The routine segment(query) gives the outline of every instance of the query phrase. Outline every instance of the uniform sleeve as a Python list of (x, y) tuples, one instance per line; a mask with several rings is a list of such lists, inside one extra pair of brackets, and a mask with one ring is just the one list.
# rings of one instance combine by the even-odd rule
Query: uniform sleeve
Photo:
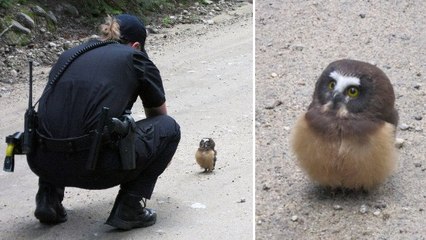
[(165, 94), (161, 77), (158, 69), (145, 53), (139, 51), (134, 53), (133, 58), (133, 63), (140, 86), (140, 90), (139, 95), (145, 108), (152, 108), (161, 106), (165, 101)]

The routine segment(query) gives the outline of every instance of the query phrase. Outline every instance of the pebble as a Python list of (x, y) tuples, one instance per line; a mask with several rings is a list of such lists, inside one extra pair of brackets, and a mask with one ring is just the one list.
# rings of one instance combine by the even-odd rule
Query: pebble
[(41, 16), (45, 16), (47, 15), (46, 11), (42, 8), (39, 6), (37, 5), (31, 8), (31, 10), (37, 15)]
[(379, 210), (383, 209), (387, 207), (387, 204), (383, 202), (379, 202), (379, 203), (374, 204), (374, 207), (378, 210)]
[(417, 168), (419, 168), (423, 165), (422, 164), (417, 162), (415, 164), (414, 162), (414, 166)]
[(206, 20), (207, 24), (212, 25), (215, 23), (214, 20), (210, 20), (212, 19), (208, 20), (207, 21)]
[(333, 204), (333, 209), (336, 210), (342, 210), (343, 209), (342, 206), (341, 206), (337, 204), (335, 204), (334, 206)]
[(419, 84), (415, 84), (414, 87), (416, 89), (420, 89), (421, 85)]
[(198, 209), (205, 209), (206, 207), (207, 206), (201, 203), (193, 203), (191, 206), (191, 208)]
[(72, 46), (72, 45), (71, 41), (65, 41), (63, 44), (63, 48), (66, 50), (70, 49)]
[(363, 214), (367, 213), (368, 209), (367, 205), (363, 204), (363, 206), (362, 204), (359, 211), (361, 211), (359, 212)]
[(47, 17), (55, 24), (57, 24), (58, 21), (56, 17), (52, 11), (48, 11), (47, 13)]
[(49, 48), (55, 48), (57, 45), (53, 42), (49, 42), (48, 45)]
[(282, 101), (278, 100), (272, 100), (270, 101), (266, 104), (265, 109), (273, 109), (278, 106), (282, 104)]
[(79, 16), (79, 12), (77, 8), (74, 6), (68, 3), (62, 3), (62, 5), (64, 12), (65, 12), (75, 17), (78, 17)]
[(403, 147), (405, 142), (405, 140), (401, 138), (396, 138), (395, 143), (395, 147), (399, 148), (399, 149)]
[(419, 121), (422, 120), (422, 116), (418, 115), (413, 117), (415, 118), (414, 119)]
[(366, 16), (366, 14), (362, 13), (358, 15), (362, 18), (365, 18)]
[(33, 29), (35, 24), (34, 20), (31, 17), (24, 13), (20, 12), (19, 12), (16, 17), (18, 21), (24, 25), (26, 27), (30, 29)]
[(25, 34), (30, 34), (31, 32), (31, 30), (25, 27), (18, 22), (14, 20), (12, 20), (12, 28), (20, 32), (27, 33)]
[(408, 124), (403, 123), (400, 125), (400, 129), (403, 131), (410, 129), (410, 126), (406, 125)]
[(271, 72), (271, 77), (275, 78), (276, 76), (277, 78), (278, 74), (274, 72), (272, 74)]
[(293, 215), (291, 218), (291, 221), (296, 222), (298, 220), (298, 216), (297, 215)]
[(384, 220), (388, 220), (390, 218), (390, 214), (386, 213), (385, 212), (382, 216), (383, 221)]
[(378, 209), (376, 209), (373, 213), (373, 215), (377, 216), (380, 215), (381, 211)]
[(305, 46), (299, 45), (297, 45), (293, 47), (294, 50), (299, 51), (303, 51), (304, 47)]
[(267, 191), (269, 191), (271, 188), (265, 184), (264, 184), (262, 188), (262, 190)]
[(17, 77), (18, 76), (18, 72), (14, 69), (13, 68), (10, 72), (10, 73), (13, 77)]
[(246, 199), (245, 198), (241, 198), (238, 202), (237, 200), (237, 203), (245, 203), (246, 201)]

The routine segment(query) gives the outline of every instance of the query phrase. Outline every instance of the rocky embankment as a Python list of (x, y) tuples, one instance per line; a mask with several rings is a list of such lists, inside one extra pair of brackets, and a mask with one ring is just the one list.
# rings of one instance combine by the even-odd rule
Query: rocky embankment
[[(0, 97), (11, 91), (14, 83), (22, 82), (28, 80), (28, 73), (27, 68), (29, 59), (33, 61), (35, 66), (50, 66), (62, 52), (84, 41), (89, 37), (96, 33), (96, 24), (88, 27), (85, 17), (81, 15), (76, 7), (67, 3), (58, 3), (48, 8), (36, 5), (27, 6), (17, 4), (9, 9), (6, 15), (5, 10), (0, 10), (2, 17), (0, 21), (0, 73)], [(160, 38), (164, 41), (175, 38), (181, 33), (169, 31), (176, 24), (190, 24), (197, 23), (203, 25), (203, 29), (218, 27), (219, 23), (214, 20), (216, 16), (227, 13), (235, 19), (241, 16), (233, 12), (237, 7), (252, 1), (240, 0), (224, 0), (216, 1), (204, 0), (203, 4), (198, 2), (190, 6), (177, 6), (175, 14), (160, 15), (147, 24), (147, 29), (151, 35), (147, 41), (151, 46), (156, 44)], [(203, 31), (194, 34), (200, 35)]]

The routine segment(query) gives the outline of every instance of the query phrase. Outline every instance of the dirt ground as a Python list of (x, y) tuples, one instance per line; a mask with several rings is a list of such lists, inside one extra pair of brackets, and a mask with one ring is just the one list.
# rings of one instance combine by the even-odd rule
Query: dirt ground
[[(256, 161), (256, 211), (255, 215), (256, 239), (426, 239), (426, 130), (425, 126), (426, 110), (426, 52), (426, 1), (295, 1), (264, 0), (255, 2), (256, 101), (255, 105)], [(404, 139), (404, 145), (399, 151), (398, 169), (385, 184), (368, 193), (337, 193), (333, 195), (311, 182), (295, 163), (295, 157), (289, 147), (289, 137), (297, 117), (305, 111), (311, 100), (315, 82), (324, 68), (331, 62), (343, 58), (357, 59), (375, 64), (385, 72), (392, 82), (396, 95), (396, 106), (400, 115), (400, 122), (396, 137)]]
[[(221, 239), (253, 239), (253, 228), (253, 104), (253, 28), (252, 5), (247, 3), (232, 13), (225, 13), (215, 19), (215, 25), (208, 28), (204, 25), (184, 25), (173, 28), (166, 36), (176, 36), (171, 39), (160, 36), (155, 36), (160, 43), (153, 48), (148, 47), (148, 53), (161, 71), (166, 91), (169, 114), (179, 122), (182, 132), (182, 140), (172, 163), (158, 181), (152, 199), (148, 202), (148, 206), (157, 210), (158, 216), (157, 223), (152, 227), (124, 232), (115, 230), (104, 223), (112, 207), (118, 188), (92, 191), (75, 188), (66, 188), (65, 198), (63, 203), (68, 213), (68, 222), (54, 226), (41, 225), (33, 215), (37, 185), (37, 178), (29, 169), (23, 156), (16, 156), (15, 173), (0, 172), (0, 239)], [(26, 107), (27, 87), (23, 85), (15, 85), (13, 91), (0, 97), (2, 117), (0, 124), (0, 139), (23, 128), (23, 115)], [(211, 137), (215, 140), (218, 153), (218, 160), (215, 171), (205, 175), (195, 162), (194, 155), (200, 140), (205, 137)], [(35, 96), (39, 96), (47, 78), (48, 68), (37, 68), (35, 74)], [(142, 106), (135, 103), (134, 112), (137, 120), (143, 117)], [(4, 153), (6, 144), (0, 144), (0, 152)]]

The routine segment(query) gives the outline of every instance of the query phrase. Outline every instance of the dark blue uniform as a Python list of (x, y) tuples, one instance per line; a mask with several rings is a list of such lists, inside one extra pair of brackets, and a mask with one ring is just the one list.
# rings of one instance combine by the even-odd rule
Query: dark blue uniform
[[(148, 57), (146, 53), (122, 44), (110, 44), (86, 52), (76, 59), (68, 68), (52, 89), (46, 92), (40, 100), (38, 111), (38, 130), (41, 135), (54, 139), (76, 138), (88, 134), (95, 129), (102, 107), (109, 107), (109, 117), (120, 117), (126, 110), (130, 110), (139, 96), (145, 108), (160, 107), (165, 101), (165, 95), (160, 74), (157, 68)], [(40, 182), (46, 182), (59, 187), (71, 186), (89, 189), (100, 189), (112, 187), (121, 184), (121, 189), (140, 195), (145, 198), (150, 198), (155, 184), (158, 177), (164, 170), (173, 157), (180, 139), (180, 131), (179, 126), (170, 116), (163, 115), (136, 122), (136, 169), (130, 170), (122, 170), (119, 152), (118, 148), (111, 144), (102, 145), (95, 171), (89, 171), (85, 168), (90, 150), (83, 150), (67, 152), (51, 151), (42, 144), (37, 144), (34, 152), (28, 156), (28, 161), (31, 168), (40, 178)], [(81, 49), (97, 40), (93, 40), (63, 53), (50, 72), (49, 79), (50, 81), (71, 56)]]

